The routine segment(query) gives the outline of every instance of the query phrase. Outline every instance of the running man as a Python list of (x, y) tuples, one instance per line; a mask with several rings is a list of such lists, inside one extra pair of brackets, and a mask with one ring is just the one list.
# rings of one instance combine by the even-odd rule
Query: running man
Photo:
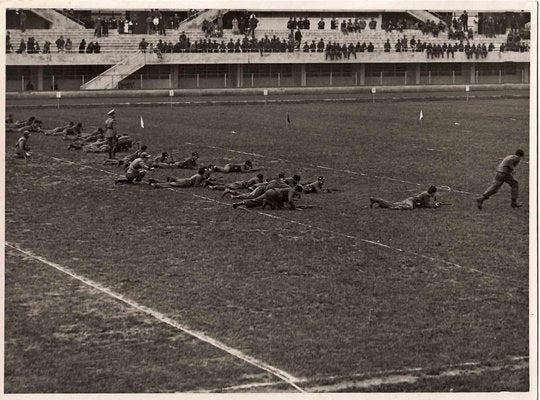
[(28, 145), (28, 139), (30, 135), (30, 132), (26, 131), (25, 130), (22, 137), (18, 139), (18, 140), (15, 146), (16, 150), (16, 154), (15, 155), (16, 158), (22, 158), (26, 160), (27, 159), (31, 157), (30, 149)]
[(386, 208), (394, 210), (410, 210), (414, 208), (438, 208), (439, 204), (436, 200), (435, 194), (438, 189), (434, 186), (430, 186), (427, 191), (422, 192), (416, 195), (399, 202), (391, 202), (383, 199), (377, 198), (370, 198), (370, 208), (373, 208), (373, 204), (378, 204), (380, 208)]
[(488, 199), (493, 195), (497, 193), (501, 186), (506, 182), (511, 188), (511, 208), (518, 208), (523, 206), (519, 203), (517, 201), (519, 193), (519, 186), (518, 181), (514, 179), (513, 174), (514, 170), (517, 166), (524, 155), (524, 150), (518, 149), (514, 155), (510, 155), (504, 158), (502, 162), (497, 167), (495, 176), (491, 185), (483, 194), (483, 195), (475, 200), (479, 209), (482, 209), (483, 202)]
[(146, 161), (149, 157), (149, 153), (143, 152), (140, 157), (136, 159), (130, 164), (126, 173), (126, 179), (116, 179), (115, 184), (123, 183), (128, 184), (134, 183), (133, 181), (137, 182), (141, 182), (147, 171), (154, 170), (146, 164)]

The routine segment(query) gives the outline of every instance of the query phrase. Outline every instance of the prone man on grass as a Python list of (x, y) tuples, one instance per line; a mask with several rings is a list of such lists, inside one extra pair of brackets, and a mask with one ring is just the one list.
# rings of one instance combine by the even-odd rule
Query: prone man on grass
[(297, 209), (294, 203), (294, 199), (300, 199), (303, 188), (299, 185), (297, 185), (293, 188), (285, 184), (284, 187), (279, 187), (266, 190), (262, 195), (252, 199), (248, 199), (235, 203), (232, 205), (234, 209), (243, 206), (250, 208), (258, 207), (262, 206), (264, 208), (268, 205), (273, 209), (282, 209), (285, 204), (287, 204), (291, 210)]
[(482, 210), (483, 202), (488, 199), (493, 195), (497, 193), (501, 186), (506, 182), (511, 188), (511, 207), (514, 208), (522, 207), (522, 204), (518, 203), (517, 200), (519, 193), (519, 186), (518, 181), (514, 179), (513, 175), (514, 169), (519, 163), (525, 152), (519, 148), (514, 155), (510, 155), (504, 158), (502, 162), (497, 167), (495, 176), (492, 183), (489, 188), (485, 191), (481, 197), (475, 199), (478, 208)]
[(373, 208), (373, 204), (378, 204), (380, 208), (387, 208), (393, 210), (411, 210), (415, 208), (437, 208), (442, 204), (437, 202), (435, 195), (437, 188), (434, 186), (430, 186), (427, 191), (424, 191), (416, 195), (399, 202), (392, 202), (379, 198), (370, 197), (370, 208)]

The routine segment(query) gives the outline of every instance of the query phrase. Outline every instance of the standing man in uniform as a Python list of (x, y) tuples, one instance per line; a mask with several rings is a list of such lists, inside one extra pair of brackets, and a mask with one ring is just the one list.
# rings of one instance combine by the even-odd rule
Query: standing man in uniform
[(116, 121), (115, 110), (113, 109), (108, 112), (108, 118), (105, 122), (105, 137), (107, 141), (109, 148), (108, 155), (109, 153), (109, 159), (115, 159), (115, 155), (118, 139), (117, 134)]
[(514, 180), (513, 173), (514, 169), (519, 163), (525, 152), (519, 148), (514, 155), (510, 155), (504, 158), (502, 162), (498, 165), (494, 179), (491, 185), (483, 194), (483, 195), (475, 200), (479, 209), (482, 209), (483, 202), (488, 199), (494, 194), (497, 193), (501, 186), (506, 182), (511, 188), (511, 208), (517, 208), (523, 206), (517, 202), (519, 191), (518, 181)]

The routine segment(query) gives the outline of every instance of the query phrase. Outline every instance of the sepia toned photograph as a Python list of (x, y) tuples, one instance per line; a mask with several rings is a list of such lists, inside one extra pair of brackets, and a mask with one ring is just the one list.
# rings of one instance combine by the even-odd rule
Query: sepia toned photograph
[(3, 394), (251, 394), (353, 394), (357, 396), (434, 393), (505, 394), (516, 399), (536, 399), (537, 165), (536, 2), (443, 4), (431, 8), (389, 3), (254, 3), (252, 8), (223, 1), (208, 9), (197, 3), (99, 2), (69, 3), (3, 3), (5, 46), (2, 53), (4, 108), (4, 307)]

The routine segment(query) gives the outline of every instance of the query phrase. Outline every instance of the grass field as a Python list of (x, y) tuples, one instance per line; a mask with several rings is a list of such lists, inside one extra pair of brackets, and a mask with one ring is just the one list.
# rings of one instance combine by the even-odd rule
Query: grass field
[[(507, 185), (479, 211), (472, 200), (490, 184), (497, 162), (520, 147), (529, 155), (528, 99), (342, 104), (310, 104), (192, 107), (117, 108), (119, 130), (145, 142), (153, 155), (161, 151), (179, 152), (182, 157), (198, 150), (203, 164), (250, 160), (268, 176), (300, 174), (305, 182), (323, 174), (332, 193), (303, 196), (300, 203), (314, 206), (302, 211), (233, 209), (220, 192), (203, 189), (156, 190), (147, 185), (116, 186), (112, 183), (122, 169), (103, 165), (104, 155), (67, 151), (67, 143), (59, 138), (33, 135), (29, 141), (35, 156), (29, 163), (6, 157), (6, 242), (63, 267), (85, 278), (288, 375), (304, 391), (528, 391), (528, 275), (528, 162), (521, 163), (516, 172), (523, 209), (511, 209)], [(194, 337), (8, 246), (6, 252), (5, 392), (54, 392), (297, 391), (290, 382)], [(405, 212), (369, 208), (370, 195), (398, 201), (432, 185), (451, 187), (453, 191), (439, 196), (454, 206)], [(20, 111), (15, 119), (35, 114), (51, 127), (78, 120), (87, 126), (102, 126), (107, 108)], [(192, 175), (192, 170), (154, 171), (154, 178)], [(6, 148), (11, 151), (18, 134), (7, 133)], [(241, 174), (218, 175), (225, 182), (237, 181)], [(290, 112), (292, 126), (285, 130), (285, 112)], [(420, 108), (425, 116), (422, 126), (417, 122)], [(139, 127), (140, 116), (144, 117), (145, 129)]]

